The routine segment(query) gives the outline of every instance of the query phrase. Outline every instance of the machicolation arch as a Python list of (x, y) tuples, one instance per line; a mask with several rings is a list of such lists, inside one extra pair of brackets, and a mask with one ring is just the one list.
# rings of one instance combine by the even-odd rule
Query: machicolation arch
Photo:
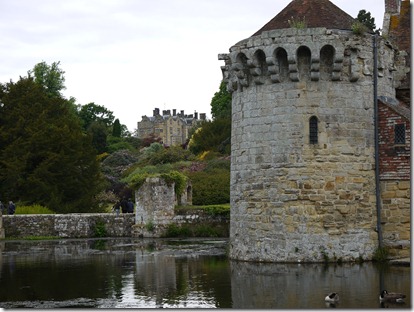
[(228, 87), (228, 91), (231, 92), (238, 90), (242, 91), (252, 83), (258, 85), (262, 85), (266, 83), (281, 83), (290, 81), (294, 82), (317, 81), (337, 81), (341, 80), (341, 73), (347, 73), (347, 79), (351, 82), (356, 82), (359, 78), (361, 66), (358, 62), (358, 50), (354, 48), (340, 46), (335, 48), (333, 44), (324, 44), (321, 46), (315, 46), (303, 44), (298, 44), (294, 46), (290, 44), (284, 45), (273, 46), (269, 48), (244, 49), (235, 54), (231, 53), (229, 56), (231, 64), (230, 68), (223, 68), (224, 71), (229, 70), (235, 72), (235, 75), (229, 75), (238, 79), (229, 81)]

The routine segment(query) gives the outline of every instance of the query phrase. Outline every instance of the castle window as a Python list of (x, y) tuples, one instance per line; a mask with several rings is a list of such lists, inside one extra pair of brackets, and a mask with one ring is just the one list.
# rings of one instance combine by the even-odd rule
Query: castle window
[(405, 143), (405, 132), (406, 132), (405, 128), (405, 124), (396, 124), (394, 127), (394, 143), (398, 145), (404, 145)]
[(318, 120), (316, 116), (312, 116), (309, 121), (309, 140), (310, 144), (317, 144), (318, 142)]

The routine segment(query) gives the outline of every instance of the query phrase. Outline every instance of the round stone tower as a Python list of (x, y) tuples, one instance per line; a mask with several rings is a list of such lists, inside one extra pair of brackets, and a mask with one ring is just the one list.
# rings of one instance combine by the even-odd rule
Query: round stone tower
[[(230, 258), (249, 261), (285, 262), (370, 259), (378, 245), (376, 202), (374, 107), (374, 94), (395, 97), (392, 74), (393, 50), (382, 40), (369, 33), (358, 34), (352, 30), (353, 18), (328, 0), (294, 0), (254, 35), (231, 46), (230, 53), (219, 55), (219, 59), (224, 60), (223, 77), (232, 96), (231, 204)], [(377, 64), (378, 76), (374, 77), (374, 64)]]

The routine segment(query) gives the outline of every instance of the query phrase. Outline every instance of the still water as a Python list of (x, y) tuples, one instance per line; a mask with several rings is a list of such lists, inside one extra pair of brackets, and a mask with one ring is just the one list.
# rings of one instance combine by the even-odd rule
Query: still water
[[(263, 264), (229, 261), (226, 256), (228, 241), (221, 239), (187, 239), (183, 240), (145, 239), (74, 239), (46, 241), (1, 241), (0, 308), (161, 308), (215, 308), (260, 309), (381, 308), (378, 297), (381, 288), (405, 293), (407, 297), (404, 304), (388, 304), (382, 307), (411, 309), (411, 284), (410, 267), (385, 265), (379, 266), (371, 263), (334, 265), (312, 264)], [(331, 290), (340, 293), (340, 302), (335, 306), (326, 305), (324, 298)]]

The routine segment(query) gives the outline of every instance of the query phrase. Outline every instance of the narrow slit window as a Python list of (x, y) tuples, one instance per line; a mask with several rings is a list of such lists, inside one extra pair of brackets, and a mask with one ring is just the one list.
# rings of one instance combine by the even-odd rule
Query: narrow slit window
[(310, 144), (317, 144), (318, 142), (318, 120), (316, 116), (312, 116), (309, 121), (309, 138)]
[(405, 124), (396, 124), (394, 128), (394, 132), (395, 142), (393, 143), (398, 144), (405, 144)]

